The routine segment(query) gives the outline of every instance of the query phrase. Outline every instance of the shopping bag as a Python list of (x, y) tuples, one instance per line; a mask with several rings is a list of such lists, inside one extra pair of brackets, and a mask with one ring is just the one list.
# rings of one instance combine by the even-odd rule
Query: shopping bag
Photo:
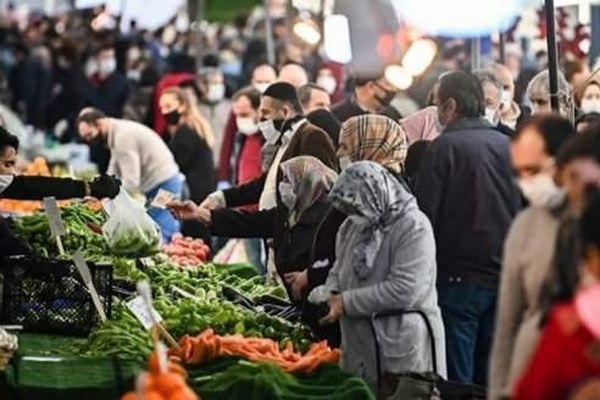
[[(405, 399), (424, 400), (486, 400), (486, 390), (479, 386), (444, 380), (438, 373), (438, 361), (435, 346), (435, 339), (432, 326), (426, 314), (421, 310), (390, 310), (379, 313), (374, 313), (371, 318), (371, 328), (375, 341), (379, 394), (378, 398), (382, 400), (401, 400)], [(397, 374), (385, 373), (381, 370), (381, 361), (380, 346), (375, 329), (375, 321), (380, 318), (405, 315), (407, 314), (418, 314), (424, 321), (427, 329), (430, 348), (432, 352), (432, 371), (421, 373), (410, 372)]]
[(113, 200), (109, 200), (104, 204), (104, 208), (108, 216), (107, 220), (102, 229), (106, 241), (111, 252), (117, 255), (125, 255), (139, 257), (143, 257), (153, 255), (159, 251), (161, 236), (160, 229), (156, 223), (148, 216), (144, 207), (134, 201), (122, 187), (120, 192)]

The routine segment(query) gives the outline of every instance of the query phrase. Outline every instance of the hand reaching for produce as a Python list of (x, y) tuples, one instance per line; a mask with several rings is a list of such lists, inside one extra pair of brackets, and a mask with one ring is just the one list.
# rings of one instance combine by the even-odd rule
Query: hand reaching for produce
[(211, 225), (211, 211), (206, 208), (201, 206), (197, 206), (194, 202), (188, 200), (184, 202), (169, 202), (166, 206), (177, 219), (182, 220), (197, 220), (202, 223), (206, 225)]
[(319, 321), (321, 325), (329, 325), (334, 323), (338, 321), (344, 313), (343, 299), (341, 294), (337, 294), (333, 296), (328, 300), (329, 313)]
[(109, 198), (113, 199), (117, 196), (120, 190), (121, 185), (121, 181), (113, 176), (103, 174), (97, 177), (92, 181), (90, 183), (90, 196), (100, 199), (105, 198)]
[(308, 285), (308, 280), (307, 271), (305, 270), (301, 272), (293, 272), (285, 274), (284, 278), (287, 284), (291, 285), (293, 299), (297, 301), (301, 301), (303, 296), (303, 291)]

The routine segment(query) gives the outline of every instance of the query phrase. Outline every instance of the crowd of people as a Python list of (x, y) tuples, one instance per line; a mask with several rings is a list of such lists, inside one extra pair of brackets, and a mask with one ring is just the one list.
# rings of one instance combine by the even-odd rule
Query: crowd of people
[[(281, 282), (314, 335), (342, 348), (342, 367), (364, 378), (384, 398), (391, 396), (404, 372), (435, 372), (447, 380), (486, 389), (489, 399), (593, 399), (600, 395), (600, 127), (600, 79), (581, 62), (568, 62), (559, 75), (559, 110), (552, 110), (548, 70), (531, 71), (513, 61), (468, 72), (452, 61), (457, 49), (444, 50), (431, 70), (437, 75), (428, 88), (425, 75), (418, 86), (428, 93), (412, 95), (419, 111), (408, 113), (394, 101), (404, 96), (382, 72), (358, 76), (319, 55), (317, 49), (291, 41), (276, 20), (277, 66), (267, 63), (261, 22), (250, 29), (243, 23), (205, 40), (201, 58), (190, 33), (165, 28), (156, 33), (139, 30), (133, 22), (128, 33), (85, 31), (93, 40), (76, 41), (82, 20), (66, 20), (68, 34), (58, 34), (50, 20), (36, 20), (22, 31), (10, 25), (4, 32), (14, 40), (7, 49), (10, 104), (26, 123), (64, 142), (79, 140), (87, 143), (102, 175), (90, 184), (69, 180), (35, 178), (33, 191), (24, 177), (14, 176), (18, 142), (5, 128), (0, 133), (0, 197), (39, 198), (58, 190), (66, 197), (115, 197), (120, 187), (151, 200), (163, 189), (178, 196), (165, 210), (153, 208), (148, 212), (161, 228), (165, 241), (177, 232), (207, 240), (213, 237), (243, 239), (249, 259), (260, 271)], [(524, 87), (522, 76), (532, 76)]]

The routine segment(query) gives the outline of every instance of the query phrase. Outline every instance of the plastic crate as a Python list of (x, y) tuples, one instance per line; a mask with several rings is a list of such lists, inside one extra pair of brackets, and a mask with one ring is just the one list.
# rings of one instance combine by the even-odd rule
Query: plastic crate
[[(65, 260), (21, 258), (4, 259), (0, 263), (0, 273), (3, 277), (2, 298), (0, 321), (5, 324), (14, 324), (23, 325), (24, 331), (72, 336), (86, 336), (99, 322), (99, 318), (90, 295), (73, 263)], [(91, 275), (106, 316), (110, 319), (112, 308), (112, 265), (89, 265)]]

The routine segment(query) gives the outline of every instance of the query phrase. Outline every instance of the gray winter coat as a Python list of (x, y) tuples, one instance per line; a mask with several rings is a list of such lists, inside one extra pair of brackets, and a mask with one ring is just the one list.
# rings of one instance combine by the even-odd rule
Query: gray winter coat
[[(336, 249), (337, 261), (328, 278), (325, 286), (342, 293), (345, 314), (341, 319), (342, 343), (342, 368), (363, 377), (374, 389), (377, 384), (377, 374), (374, 343), (369, 319), (373, 313), (397, 309), (425, 311), (432, 325), (435, 338), (439, 374), (446, 377), (445, 341), (443, 323), (437, 301), (435, 244), (432, 229), (428, 219), (418, 208), (412, 195), (406, 193), (408, 205), (404, 210), (404, 215), (385, 230), (383, 241), (375, 259), (372, 272), (366, 279), (360, 280), (351, 265), (352, 250), (357, 242), (359, 230), (351, 218), (347, 219), (338, 232)], [(394, 373), (409, 372), (432, 372), (431, 350), (425, 324), (419, 315), (410, 314), (403, 317), (389, 317), (378, 320), (376, 331), (380, 345), (382, 365), (381, 371)]]

